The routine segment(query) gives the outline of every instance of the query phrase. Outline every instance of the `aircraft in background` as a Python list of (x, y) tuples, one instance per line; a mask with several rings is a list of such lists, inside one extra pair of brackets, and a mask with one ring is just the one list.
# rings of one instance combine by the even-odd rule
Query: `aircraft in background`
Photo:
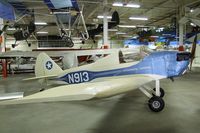
[[(18, 40), (19, 41), (25, 40), (29, 46), (32, 44), (28, 43), (27, 39), (34, 33), (36, 29), (35, 20), (34, 12), (33, 10), (31, 11), (25, 7), (26, 6), (22, 3), (19, 3), (15, 1), (7, 0), (9, 1), (1, 1), (0, 4), (1, 7), (0, 12), (0, 18), (2, 18), (7, 21), (6, 22), (3, 27), (0, 31), (0, 35), (1, 35), (5, 32), (8, 35), (10, 35), (14, 37), (15, 39), (15, 44), (12, 45), (12, 47), (16, 47), (15, 46)], [(22, 18), (26, 17), (28, 16), (30, 20), (28, 23), (29, 24), (19, 23), (19, 22)], [(10, 33), (7, 32), (9, 28), (10, 30), (11, 28), (16, 30), (14, 32)], [(6, 9), (6, 13), (5, 11)]]
[[(108, 22), (108, 29), (111, 29), (118, 25), (119, 25), (120, 21), (119, 15), (117, 11), (114, 11), (112, 15), (111, 22)], [(89, 36), (95, 43), (95, 35), (98, 35), (103, 32), (103, 24), (100, 24), (96, 27), (98, 28), (88, 30)]]
[[(114, 96), (120, 94), (126, 93), (132, 90), (139, 88), (143, 93), (149, 97), (148, 103), (149, 107), (152, 111), (157, 112), (164, 110), (165, 103), (162, 98), (164, 95), (164, 90), (160, 88), (160, 80), (166, 78), (171, 78), (175, 77), (180, 76), (185, 73), (188, 67), (190, 60), (190, 53), (188, 52), (167, 51), (157, 52), (152, 53), (140, 61), (125, 63), (121, 55), (118, 51), (98, 60), (94, 63), (82, 66), (69, 69), (63, 71), (48, 55), (44, 53), (40, 53), (37, 58), (35, 68), (35, 73), (36, 77), (27, 79), (25, 80), (30, 80), (55, 81), (61, 85), (57, 87), (52, 88), (21, 98), (8, 101), (4, 101), (0, 103), (1, 104), (16, 104), (38, 102), (61, 101), (69, 101), (86, 100), (90, 100), (96, 98), (102, 98)], [(155, 89), (147, 89), (144, 85), (152, 81), (155, 81)]]
[[(63, 39), (67, 44), (68, 47), (73, 47), (74, 45), (74, 43), (72, 39), (72, 34), (73, 36), (72, 29), (77, 29), (76, 33), (74, 34), (78, 34), (80, 39), (83, 42), (89, 38), (89, 36), (85, 22), (82, 11), (79, 7), (77, 0), (60, 1), (54, 0), (43, 0), (45, 4), (46, 4), (50, 11), (51, 12), (49, 13), (54, 15), (56, 19), (55, 19), (58, 32), (59, 32), (62, 41)], [(83, 26), (84, 31), (79, 31), (81, 30), (76, 27), (78, 27), (80, 22), (84, 25)], [(68, 31), (64, 30), (67, 29), (68, 29)], [(74, 30), (73, 32), (75, 32)]]
[[(0, 28), (0, 35), (5, 32), (9, 35), (13, 36), (15, 39), (15, 44), (11, 45), (14, 47), (16, 46), (16, 42), (19, 41), (25, 40), (29, 46), (32, 44), (28, 43), (27, 39), (32, 35), (37, 39), (34, 34), (48, 25), (36, 25), (35, 20), (35, 14), (42, 15), (49, 15), (49, 14), (43, 14), (35, 13), (34, 10), (30, 11), (23, 1), (19, 0), (2, 0), (4, 1), (0, 1), (0, 7), (1, 5), (0, 14), (0, 18), (2, 18), (7, 21), (7, 22), (1, 30)], [(81, 11), (76, 0), (63, 1), (51, 0), (44, 0), (44, 4), (49, 8), (50, 14), (53, 18), (53, 14), (54, 15), (56, 19), (55, 18), (56, 23), (54, 24), (48, 24), (51, 25), (55, 25), (58, 27), (55, 29), (59, 31), (60, 37), (59, 39), (64, 42), (65, 42), (67, 48), (68, 47), (73, 47), (74, 43), (71, 37), (72, 37), (72, 29), (78, 29), (73, 26), (77, 26), (77, 22), (78, 24), (81, 19), (83, 24), (84, 30), (84, 35), (80, 36), (82, 40), (87, 40), (89, 37), (84, 19)], [(11, 32), (7, 30), (7, 29), (11, 28), (16, 30)], [(30, 21), (25, 23), (24, 19), (26, 19)], [(30, 19), (25, 17), (30, 16)], [(65, 31), (65, 29), (67, 29), (70, 31)]]

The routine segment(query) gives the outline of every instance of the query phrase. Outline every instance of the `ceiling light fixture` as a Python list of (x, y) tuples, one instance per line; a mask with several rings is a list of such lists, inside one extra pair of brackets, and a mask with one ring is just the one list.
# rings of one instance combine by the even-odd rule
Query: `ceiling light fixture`
[(112, 6), (121, 7), (125, 7), (136, 8), (140, 8), (140, 5), (139, 4), (127, 3), (118, 2), (114, 2), (112, 5)]
[(35, 25), (47, 25), (47, 23), (45, 22), (35, 22)]
[(142, 20), (147, 21), (149, 19), (145, 17), (129, 17), (130, 20)]
[(108, 29), (108, 31), (113, 32), (117, 32), (119, 30), (117, 29)]
[(190, 23), (191, 26), (195, 27), (197, 26), (193, 23)]
[(55, 11), (53, 12), (50, 13), (56, 15), (59, 14), (70, 14), (70, 12), (68, 11)]
[(48, 32), (37, 32), (37, 34), (48, 34)]
[(15, 28), (8, 28), (7, 31), (15, 31), (17, 29)]
[[(105, 17), (101, 15), (100, 15), (98, 16), (97, 17), (97, 18), (102, 19)], [(113, 17), (111, 16), (107, 16), (107, 19), (111, 19)]]
[(128, 38), (132, 38), (132, 36), (128, 35), (124, 35), (121, 37)]
[(120, 2), (115, 2), (111, 5), (119, 7), (123, 7), (124, 4)]
[(102, 37), (102, 35), (95, 35), (95, 37)]
[(136, 8), (140, 8), (140, 5), (136, 4), (132, 4), (130, 3), (123, 6), (125, 7)]
[(136, 26), (134, 25), (118, 25), (118, 27), (123, 28), (136, 28)]
[(126, 33), (124, 32), (116, 32), (117, 35), (126, 35)]
[[(69, 31), (73, 31), (75, 29), (64, 29), (62, 30)], [(61, 30), (61, 29), (60, 28), (60, 30)]]

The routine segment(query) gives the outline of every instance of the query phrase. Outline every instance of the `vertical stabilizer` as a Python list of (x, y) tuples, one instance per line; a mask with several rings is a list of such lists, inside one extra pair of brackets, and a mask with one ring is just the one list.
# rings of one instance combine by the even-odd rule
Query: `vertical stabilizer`
[(61, 73), (62, 72), (64, 71), (45, 53), (40, 53), (37, 57), (36, 63), (35, 66), (35, 73), (36, 77), (47, 76), (57, 75)]

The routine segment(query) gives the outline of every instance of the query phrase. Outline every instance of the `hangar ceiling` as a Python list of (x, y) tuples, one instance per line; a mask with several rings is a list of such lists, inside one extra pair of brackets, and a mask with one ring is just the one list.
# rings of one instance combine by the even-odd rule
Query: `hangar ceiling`
[[(170, 25), (172, 22), (172, 18), (177, 17), (178, 17), (179, 12), (181, 7), (188, 7), (188, 11), (190, 11), (190, 9), (195, 8), (200, 5), (200, 1), (198, 0), (107, 0), (107, 8), (109, 11), (108, 15), (111, 15), (115, 10), (118, 11), (120, 18), (120, 24), (123, 25), (134, 25), (138, 27), (149, 27), (147, 26), (156, 27), (161, 27)], [(102, 15), (105, 8), (104, 8), (103, 4), (103, 0), (77, 0), (80, 8), (83, 8), (83, 14), (87, 25), (94, 25), (99, 23), (103, 23), (101, 19), (97, 19), (97, 15)], [(28, 8), (29, 9), (33, 9), (35, 10), (35, 14), (36, 22), (56, 23), (56, 19), (54, 15), (50, 14), (48, 7), (44, 4), (43, 0), (16, 0), (23, 2)], [(117, 7), (111, 5), (115, 2), (133, 3), (140, 4), (140, 8)], [(58, 33), (56, 26), (51, 26), (47, 25), (47, 26), (41, 29), (40, 31), (44, 31), (48, 32), (49, 35), (57, 35)], [(129, 28), (121, 28), (117, 27), (118, 31), (128, 32), (130, 34), (134, 34), (134, 31), (139, 28), (136, 28), (131, 29)], [(128, 18), (132, 16), (146, 17), (149, 19), (146, 21), (135, 20), (131, 20)], [(17, 1), (15, 0), (9, 0), (12, 1)]]

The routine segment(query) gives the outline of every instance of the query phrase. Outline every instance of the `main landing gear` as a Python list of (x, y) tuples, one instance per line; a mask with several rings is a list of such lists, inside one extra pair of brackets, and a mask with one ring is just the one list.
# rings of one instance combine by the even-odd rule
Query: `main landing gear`
[(153, 111), (155, 112), (159, 112), (163, 110), (165, 105), (165, 104), (164, 100), (160, 97), (156, 96), (153, 96), (153, 97), (149, 99), (148, 104), (149, 108)]
[[(141, 87), (139, 88), (146, 96), (150, 98), (148, 102), (148, 105), (151, 111), (152, 110), (154, 112), (159, 112), (163, 110), (165, 106), (165, 102), (164, 102), (163, 98), (165, 94), (164, 90), (161, 88), (160, 87), (160, 81), (158, 80), (156, 80), (155, 83), (156, 88), (152, 89), (146, 86)], [(151, 93), (152, 92), (154, 93)]]

